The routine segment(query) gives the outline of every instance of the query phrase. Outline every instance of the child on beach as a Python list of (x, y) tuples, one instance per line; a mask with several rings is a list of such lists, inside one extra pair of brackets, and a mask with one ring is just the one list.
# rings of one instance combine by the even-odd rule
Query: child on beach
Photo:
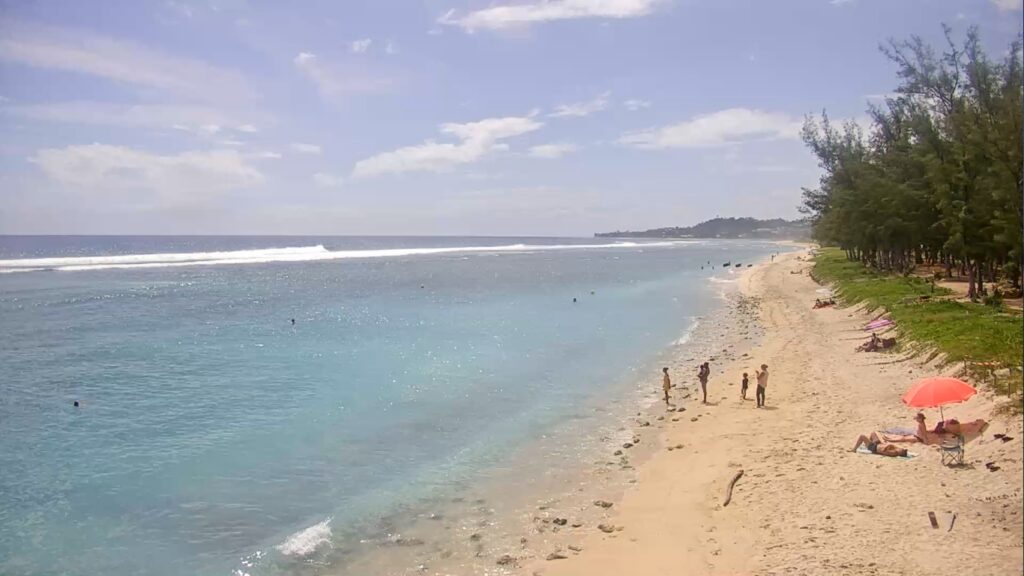
[(741, 385), (741, 400), (747, 400), (746, 395), (748, 388), (749, 384), (748, 373), (743, 373)]
[(764, 407), (765, 403), (765, 391), (768, 381), (768, 368), (767, 364), (761, 364), (761, 370), (756, 371), (757, 386), (756, 395), (757, 407)]
[(670, 398), (669, 393), (671, 386), (671, 381), (668, 372), (668, 367), (663, 367), (663, 383), (664, 397), (666, 405), (670, 405)]

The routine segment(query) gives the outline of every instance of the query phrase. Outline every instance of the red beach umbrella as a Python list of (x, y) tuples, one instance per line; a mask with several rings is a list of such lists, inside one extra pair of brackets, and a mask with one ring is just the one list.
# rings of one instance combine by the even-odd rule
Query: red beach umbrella
[(940, 407), (940, 417), (943, 405), (963, 402), (975, 395), (977, 390), (969, 384), (959, 379), (948, 377), (932, 377), (921, 380), (912, 386), (902, 397), (902, 401), (908, 406), (922, 408), (929, 408)]

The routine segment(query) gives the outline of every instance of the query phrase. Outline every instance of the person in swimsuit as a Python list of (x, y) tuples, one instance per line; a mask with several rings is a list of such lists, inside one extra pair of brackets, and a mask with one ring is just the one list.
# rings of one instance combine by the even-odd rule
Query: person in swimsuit
[(854, 453), (863, 444), (871, 453), (884, 456), (895, 457), (903, 457), (907, 456), (908, 451), (893, 444), (884, 444), (875, 432), (868, 436), (860, 435), (853, 449)]
[(663, 367), (663, 383), (664, 397), (666, 405), (670, 405), (670, 396), (669, 394), (671, 386), (671, 382), (670, 377), (668, 373), (668, 367)]
[(741, 399), (746, 401), (746, 395), (749, 385), (749, 379), (747, 373), (743, 373), (741, 384)]

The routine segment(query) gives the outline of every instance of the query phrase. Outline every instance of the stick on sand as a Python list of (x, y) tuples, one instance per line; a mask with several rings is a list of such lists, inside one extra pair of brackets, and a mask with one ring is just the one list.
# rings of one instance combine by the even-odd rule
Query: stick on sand
[(729, 484), (726, 497), (722, 507), (728, 506), (731, 500), (732, 493), (734, 486), (743, 474), (744, 472), (741, 468), (733, 478)]

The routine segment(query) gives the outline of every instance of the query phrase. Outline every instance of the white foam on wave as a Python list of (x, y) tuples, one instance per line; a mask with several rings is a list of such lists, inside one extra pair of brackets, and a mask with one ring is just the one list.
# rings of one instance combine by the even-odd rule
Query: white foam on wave
[(738, 279), (732, 278), (733, 279), (727, 278), (721, 278), (717, 276), (713, 276), (708, 279), (712, 282), (726, 284), (730, 283), (734, 283), (738, 281)]
[(291, 535), (282, 543), (275, 548), (286, 556), (302, 557), (307, 556), (312, 553), (318, 548), (330, 540), (332, 533), (330, 523), (333, 517), (329, 517), (323, 521), (306, 528)]
[(468, 252), (522, 252), (581, 249), (663, 247), (691, 243), (686, 241), (667, 241), (646, 243), (626, 242), (599, 244), (528, 245), (523, 243), (495, 246), (463, 246), (424, 248), (401, 248), (329, 251), (322, 245), (313, 246), (213, 252), (138, 254), (103, 256), (16, 259), (0, 260), (0, 273), (38, 271), (43, 270), (66, 271), (82, 271), (86, 270), (244, 264), (278, 262), (299, 262), (349, 259), (401, 257)]
[(683, 345), (689, 342), (692, 338), (693, 334), (700, 323), (700, 319), (695, 319), (686, 329), (680, 338), (679, 338), (673, 343), (676, 345)]

